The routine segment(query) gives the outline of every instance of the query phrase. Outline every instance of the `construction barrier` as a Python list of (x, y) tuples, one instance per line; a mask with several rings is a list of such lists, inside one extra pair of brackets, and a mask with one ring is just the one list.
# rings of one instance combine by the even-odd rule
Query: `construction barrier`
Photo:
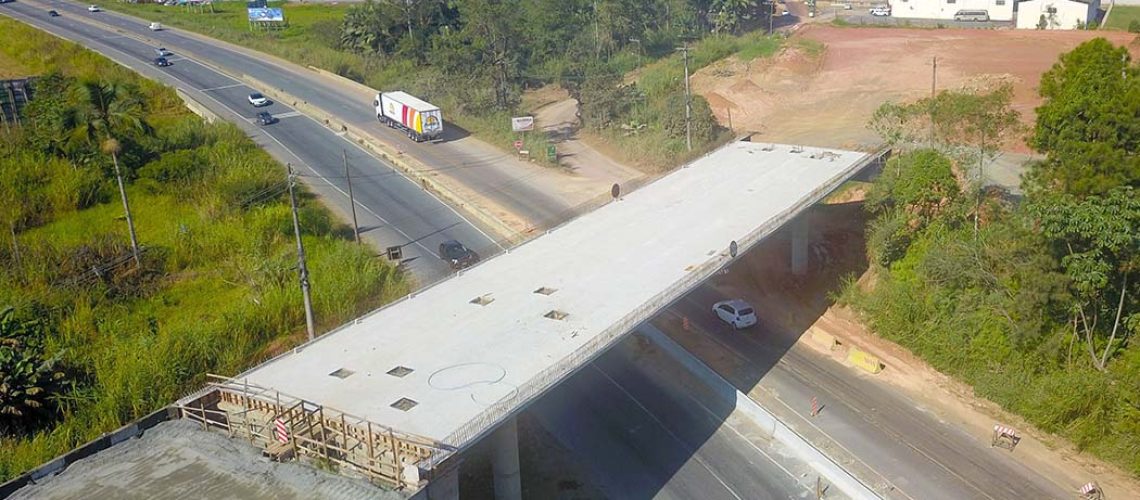
[(991, 443), (991, 447), (1002, 447), (1012, 451), (1020, 441), (1020, 437), (1015, 429), (998, 424), (994, 425)]
[(885, 365), (881, 362), (879, 358), (856, 348), (850, 348), (847, 358), (848, 362), (870, 373), (875, 374), (879, 373), (884, 369)]
[(1078, 490), (1080, 495), (1080, 500), (1103, 500), (1103, 493), (1099, 486), (1096, 482), (1089, 482), (1084, 485)]

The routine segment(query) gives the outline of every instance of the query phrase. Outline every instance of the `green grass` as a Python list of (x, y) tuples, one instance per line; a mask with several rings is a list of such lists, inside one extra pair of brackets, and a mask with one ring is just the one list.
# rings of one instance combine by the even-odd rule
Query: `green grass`
[[(50, 354), (60, 353), (76, 385), (62, 394), (64, 415), (30, 435), (0, 435), (0, 481), (11, 478), (67, 450), (163, 406), (200, 385), (206, 373), (234, 374), (304, 339), (304, 327), (289, 204), (282, 196), (284, 169), (233, 125), (208, 125), (189, 113), (171, 89), (154, 84), (95, 54), (11, 20), (0, 18), (0, 30), (9, 42), (0, 45), (0, 72), (16, 66), (39, 73), (57, 70), (73, 78), (137, 84), (156, 133), (144, 145), (155, 159), (126, 155), (120, 160), (125, 171), (139, 175), (127, 188), (140, 243), (145, 249), (141, 270), (129, 263), (106, 271), (102, 280), (92, 278), (91, 267), (130, 253), (123, 210), (103, 158), (87, 164), (40, 151), (18, 130), (0, 132), (0, 189), (9, 205), (32, 208), (17, 236), (20, 252), (17, 258), (7, 231), (0, 238), (0, 307), (8, 305), (49, 325), (44, 340)], [(409, 282), (394, 267), (343, 237), (347, 233), (312, 197), (304, 196), (300, 212), (319, 330), (327, 330), (409, 292)], [(178, 182), (141, 177), (151, 166), (183, 157), (194, 175)], [(100, 193), (92, 204), (78, 204), (76, 192), (94, 185)], [(266, 187), (278, 189), (249, 208), (240, 203)]]
[(1103, 28), (1110, 30), (1114, 30), (1127, 31), (1130, 24), (1134, 21), (1140, 21), (1140, 6), (1117, 5), (1112, 7), (1112, 10), (1107, 22)]

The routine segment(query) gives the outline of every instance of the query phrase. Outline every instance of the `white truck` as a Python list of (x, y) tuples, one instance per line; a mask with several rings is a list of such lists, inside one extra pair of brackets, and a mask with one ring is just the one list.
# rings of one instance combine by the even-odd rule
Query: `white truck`
[(379, 121), (391, 127), (405, 131), (408, 137), (418, 142), (438, 140), (441, 136), (443, 131), (442, 115), (439, 108), (402, 91), (378, 93), (374, 101), (376, 116)]

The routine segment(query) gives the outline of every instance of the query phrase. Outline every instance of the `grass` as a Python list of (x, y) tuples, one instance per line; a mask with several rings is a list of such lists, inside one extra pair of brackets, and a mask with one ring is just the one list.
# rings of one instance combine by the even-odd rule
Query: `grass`
[(1130, 24), (1134, 21), (1140, 21), (1140, 6), (1118, 5), (1112, 7), (1111, 15), (1109, 16), (1108, 21), (1103, 27), (1104, 29), (1113, 30), (1127, 31)]
[[(61, 72), (70, 77), (138, 85), (155, 132), (146, 147), (153, 157), (124, 155), (121, 166), (136, 177), (127, 187), (140, 243), (146, 248), (141, 269), (130, 263), (106, 269), (101, 280), (88, 270), (129, 253), (121, 204), (104, 164), (82, 164), (37, 150), (19, 131), (0, 131), (0, 191), (18, 198), (6, 202), (35, 210), (16, 237), (21, 252), (17, 258), (6, 231), (0, 254), (0, 306), (13, 305), (26, 317), (36, 317), (48, 325), (44, 340), (50, 354), (60, 353), (75, 385), (59, 394), (63, 415), (29, 435), (0, 435), (0, 481), (7, 480), (63, 452), (163, 406), (200, 385), (206, 373), (234, 374), (305, 339), (289, 204), (282, 196), (284, 169), (232, 125), (208, 125), (189, 113), (170, 89), (148, 81), (95, 54), (14, 21), (0, 17), (0, 29), (8, 41), (0, 46), (0, 71)], [(343, 237), (347, 233), (324, 208), (305, 195), (300, 212), (319, 331), (327, 330), (409, 292), (409, 284), (400, 271)], [(146, 177), (154, 165), (170, 164), (180, 157), (194, 175), (179, 182)], [(100, 194), (93, 203), (77, 204), (75, 191), (95, 185)]]

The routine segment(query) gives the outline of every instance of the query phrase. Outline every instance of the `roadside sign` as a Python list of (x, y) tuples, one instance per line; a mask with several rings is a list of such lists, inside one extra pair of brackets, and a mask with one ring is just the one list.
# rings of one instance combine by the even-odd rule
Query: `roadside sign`
[(391, 246), (386, 248), (386, 252), (388, 259), (394, 261), (402, 259), (402, 246)]
[(514, 141), (514, 148), (517, 150), (521, 150), (523, 146), (523, 141), (521, 140), (518, 140)]
[(533, 130), (534, 126), (534, 116), (524, 116), (522, 117), (512, 117), (512, 131), (517, 132), (521, 132)]
[(557, 160), (557, 153), (555, 145), (547, 145), (547, 156), (549, 160), (553, 161)]

